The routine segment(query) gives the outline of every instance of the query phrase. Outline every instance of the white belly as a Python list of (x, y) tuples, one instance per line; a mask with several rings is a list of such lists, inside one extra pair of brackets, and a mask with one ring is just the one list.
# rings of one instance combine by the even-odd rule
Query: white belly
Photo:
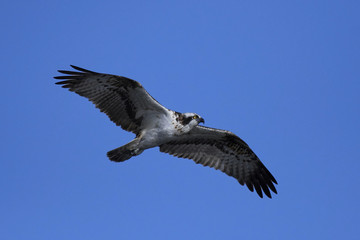
[(141, 149), (145, 149), (155, 147), (165, 143), (175, 138), (176, 137), (175, 133), (176, 131), (173, 124), (172, 123), (172, 119), (170, 119), (165, 117), (163, 118), (159, 118), (155, 120), (157, 121), (150, 121), (150, 125), (149, 123), (144, 129), (146, 129), (139, 135), (140, 141), (139, 146)]

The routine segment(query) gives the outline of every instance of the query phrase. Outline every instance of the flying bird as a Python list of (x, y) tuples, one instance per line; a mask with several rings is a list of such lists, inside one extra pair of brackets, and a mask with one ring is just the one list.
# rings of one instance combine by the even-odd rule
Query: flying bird
[(160, 151), (181, 158), (192, 159), (195, 163), (217, 169), (238, 180), (241, 185), (246, 185), (251, 192), (255, 190), (262, 199), (264, 193), (271, 199), (270, 191), (277, 193), (275, 186), (277, 182), (273, 176), (246, 143), (232, 132), (203, 126), (198, 123), (204, 123), (204, 119), (196, 113), (181, 113), (167, 109), (154, 99), (142, 86), (139, 82), (122, 76), (94, 72), (71, 65), (76, 71), (59, 70), (58, 72), (67, 75), (57, 76), (53, 78), (64, 80), (56, 83), (69, 90), (89, 99), (98, 108), (108, 116), (114, 123), (122, 128), (135, 134), (136, 138), (125, 145), (108, 152), (107, 155), (110, 160), (116, 162), (122, 162), (140, 154), (148, 148), (159, 147)]

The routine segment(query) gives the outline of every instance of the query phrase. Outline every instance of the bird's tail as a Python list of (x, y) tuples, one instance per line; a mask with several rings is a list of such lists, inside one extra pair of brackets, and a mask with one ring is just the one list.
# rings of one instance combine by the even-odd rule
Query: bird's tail
[(134, 156), (138, 155), (143, 152), (137, 148), (138, 141), (139, 140), (135, 139), (129, 143), (125, 145), (112, 150), (108, 152), (107, 153), (108, 158), (112, 161), (118, 162), (122, 162), (127, 160)]
[(107, 153), (108, 158), (112, 161), (118, 162), (122, 162), (131, 158), (131, 157), (135, 155), (133, 155), (131, 150), (124, 148), (126, 146), (122, 146), (122, 147), (117, 148), (108, 152)]

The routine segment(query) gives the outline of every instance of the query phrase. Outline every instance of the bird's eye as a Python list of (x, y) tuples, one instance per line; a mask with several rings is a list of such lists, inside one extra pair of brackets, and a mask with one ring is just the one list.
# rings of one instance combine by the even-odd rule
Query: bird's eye
[(195, 119), (199, 118), (196, 114), (195, 116), (194, 114), (193, 119)]

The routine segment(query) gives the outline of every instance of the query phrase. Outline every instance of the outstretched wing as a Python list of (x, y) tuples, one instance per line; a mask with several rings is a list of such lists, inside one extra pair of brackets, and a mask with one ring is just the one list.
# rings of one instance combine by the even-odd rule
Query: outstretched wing
[(262, 190), (271, 199), (271, 195), (269, 188), (275, 193), (277, 193), (276, 189), (273, 183), (277, 184), (276, 180), (246, 143), (234, 134), (227, 131), (200, 126), (196, 126), (193, 130), (173, 141), (167, 143), (160, 146), (160, 151), (182, 158), (194, 159), (195, 163), (221, 170), (221, 171), (237, 179), (241, 185), (246, 184), (250, 191), (256, 190), (256, 191), (261, 198), (263, 197)]
[(160, 104), (143, 88), (141, 84), (134, 80), (124, 77), (114, 75), (98, 73), (71, 65), (75, 69), (79, 71), (71, 71), (59, 70), (59, 72), (68, 75), (53, 77), (56, 79), (66, 79), (55, 84), (61, 84), (63, 88), (68, 88), (69, 90), (89, 99), (91, 101), (103, 112), (107, 114), (111, 121), (122, 127), (125, 130), (138, 134), (142, 127), (143, 119), (149, 114), (159, 115), (162, 114), (168, 114), (167, 109)]

